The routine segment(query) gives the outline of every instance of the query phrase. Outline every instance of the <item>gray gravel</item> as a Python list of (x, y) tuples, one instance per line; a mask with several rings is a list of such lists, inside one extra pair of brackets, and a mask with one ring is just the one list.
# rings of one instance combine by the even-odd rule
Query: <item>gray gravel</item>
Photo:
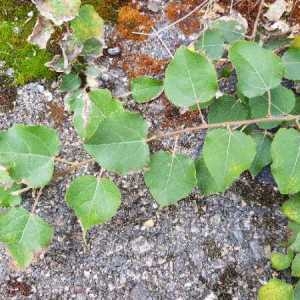
[[(81, 174), (95, 174), (99, 171), (97, 165), (90, 165), (79, 170), (74, 174), (55, 179), (44, 191), (36, 212), (55, 227), (55, 236), (52, 245), (30, 268), (22, 272), (13, 269), (5, 252), (4, 247), (0, 247), (0, 299), (132, 299), (136, 300), (151, 299), (203, 299), (207, 300), (224, 299), (248, 300), (255, 299), (259, 286), (273, 275), (267, 257), (285, 236), (285, 222), (279, 211), (280, 200), (272, 185), (262, 184), (243, 176), (233, 188), (225, 194), (204, 198), (195, 191), (189, 198), (175, 206), (164, 209), (159, 209), (144, 185), (142, 174), (134, 174), (122, 177), (109, 173), (103, 174), (114, 179), (122, 191), (122, 204), (120, 210), (110, 223), (93, 228), (88, 235), (88, 249), (85, 249), (80, 226), (73, 213), (67, 206), (64, 200), (64, 193), (71, 179)], [(88, 158), (71, 124), (71, 116), (66, 113), (62, 124), (56, 124), (49, 113), (49, 103), (55, 103), (59, 106), (63, 105), (62, 97), (55, 88), (43, 83), (32, 83), (19, 89), (17, 101), (13, 112), (0, 116), (0, 129), (6, 129), (15, 123), (42, 124), (54, 127), (58, 130), (62, 143), (61, 157), (70, 160), (83, 160)], [(151, 125), (151, 130), (161, 130), (166, 117), (163, 97), (140, 107), (129, 99), (123, 102), (130, 109), (141, 112)], [(115, 94), (127, 93), (128, 80), (120, 69), (112, 67), (112, 58), (102, 58), (101, 65), (103, 74), (109, 74), (105, 81), (99, 79), (99, 86), (107, 86), (111, 84)], [(200, 134), (183, 135), (179, 141), (178, 151), (196, 157), (200, 150), (204, 135)], [(122, 46), (137, 52), (151, 53), (154, 57), (166, 57), (166, 53), (156, 47), (149, 41), (138, 46), (128, 43)], [(178, 31), (174, 30), (165, 34), (164, 38), (172, 50), (176, 38), (178, 42)], [(174, 140), (166, 140), (151, 146), (152, 150), (173, 148)], [(29, 193), (24, 196), (24, 206), (29, 207), (33, 204)], [(179, 120), (183, 113), (176, 110), (172, 119)], [(58, 170), (62, 170), (64, 166), (58, 166)], [(155, 6), (157, 1), (150, 1)], [(198, 120), (191, 120), (192, 125)]]

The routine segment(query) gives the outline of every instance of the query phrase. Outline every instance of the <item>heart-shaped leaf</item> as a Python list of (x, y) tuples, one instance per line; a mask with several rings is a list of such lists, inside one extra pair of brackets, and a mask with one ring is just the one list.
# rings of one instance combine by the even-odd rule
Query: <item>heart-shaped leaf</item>
[(10, 176), (16, 181), (27, 185), (33, 188), (45, 186), (52, 178), (54, 166), (54, 158), (59, 152), (59, 140), (56, 131), (53, 130), (44, 126), (34, 126), (16, 125), (5, 131), (0, 133), (0, 163), (7, 167), (9, 170)]
[(86, 141), (85, 148), (96, 160), (101, 166), (110, 171), (114, 171), (123, 174), (133, 171), (141, 170), (149, 161), (149, 149), (146, 142), (148, 131), (148, 126), (144, 119), (137, 113), (125, 112), (115, 112), (106, 118), (101, 124), (91, 138)]
[(293, 129), (289, 129), (281, 128), (276, 134), (271, 147), (271, 154), (273, 162), (271, 166), (272, 172), (278, 186), (279, 190), (282, 194), (292, 194), (296, 193), (300, 191), (300, 134), (297, 130)]
[(121, 202), (121, 195), (119, 190), (113, 182), (107, 179), (98, 179), (93, 176), (81, 176), (73, 181), (67, 191), (66, 196), (66, 200), (69, 206), (74, 210), (76, 215), (79, 219), (84, 231), (85, 232), (94, 226), (108, 221), (116, 214)]
[(188, 107), (194, 104), (207, 102), (215, 96), (218, 89), (216, 72), (212, 63), (208, 61), (206, 57), (200, 54), (193, 52), (183, 46), (176, 50), (175, 56), (166, 69), (164, 85), (166, 96), (171, 102), (178, 106)]
[(139, 77), (132, 80), (131, 83), (132, 96), (137, 103), (145, 103), (150, 101), (158, 97), (163, 91), (163, 82), (160, 80), (153, 78), (145, 76), (141, 77)]
[(254, 42), (242, 41), (238, 41), (232, 45), (232, 46), (229, 50), (229, 57), (236, 69), (238, 78), (238, 89), (247, 97), (251, 98), (263, 95), (266, 92), (278, 86), (281, 82), (285, 70), (281, 59), (270, 50), (264, 49)]
[(185, 155), (177, 154), (173, 154), (161, 151), (152, 155), (148, 171), (144, 174), (145, 182), (154, 198), (162, 207), (174, 204), (183, 198), (187, 197), (195, 186), (196, 184), (196, 174), (194, 161)]
[(203, 156), (206, 167), (214, 180), (219, 190), (224, 191), (237, 179), (242, 172), (250, 168), (252, 162), (255, 156), (256, 150), (256, 146), (252, 138), (243, 133), (238, 131), (232, 132), (225, 129), (215, 129), (210, 131), (209, 131), (206, 137), (203, 150)]
[[(293, 110), (296, 101), (294, 93), (290, 90), (281, 85), (271, 90), (270, 94), (271, 100), (271, 113), (273, 116), (280, 115), (284, 115), (289, 113)], [(262, 96), (257, 97), (249, 99), (249, 103), (251, 110), (251, 114), (252, 118), (259, 118), (266, 117), (268, 113), (268, 97), (269, 99), (268, 92)], [(278, 126), (282, 122), (271, 122), (259, 123), (258, 126), (263, 129), (270, 129)]]
[(51, 242), (53, 235), (53, 231), (52, 227), (39, 217), (29, 212), (22, 208), (11, 208), (0, 215), (0, 242), (3, 242), (12, 256), (17, 266), (21, 268), (26, 268), (31, 262), (35, 255), (44, 250)]

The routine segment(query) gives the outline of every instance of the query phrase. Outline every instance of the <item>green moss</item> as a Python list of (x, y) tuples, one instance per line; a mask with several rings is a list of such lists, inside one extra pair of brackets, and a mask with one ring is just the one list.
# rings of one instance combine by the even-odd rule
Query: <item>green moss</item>
[[(30, 1), (24, 0), (19, 1), (15, 0), (1, 0), (0, 7), (0, 60), (5, 62), (5, 68), (13, 68), (15, 76), (15, 84), (17, 85), (24, 84), (30, 81), (42, 78), (50, 79), (53, 75), (44, 64), (51, 59), (52, 55), (48, 51), (39, 49), (35, 46), (31, 45), (27, 42), (27, 38), (32, 31), (35, 21), (36, 10)], [(35, 15), (31, 18), (27, 17), (31, 11)]]

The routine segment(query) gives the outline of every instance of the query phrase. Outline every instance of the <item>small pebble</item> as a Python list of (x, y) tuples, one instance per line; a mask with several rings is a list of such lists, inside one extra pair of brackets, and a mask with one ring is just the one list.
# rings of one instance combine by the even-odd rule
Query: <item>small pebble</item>
[(145, 221), (143, 225), (145, 228), (152, 228), (154, 225), (155, 224), (153, 219), (148, 219), (150, 220)]
[(108, 51), (107, 49), (108, 54), (112, 56), (116, 56), (120, 54), (121, 52), (121, 51), (120, 47), (114, 47), (112, 48), (108, 48)]

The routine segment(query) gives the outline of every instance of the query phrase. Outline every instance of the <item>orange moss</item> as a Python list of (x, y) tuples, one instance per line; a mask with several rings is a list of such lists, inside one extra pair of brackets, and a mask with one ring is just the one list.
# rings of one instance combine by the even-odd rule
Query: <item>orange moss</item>
[(125, 71), (129, 78), (134, 78), (140, 76), (147, 75), (152, 76), (161, 74), (164, 70), (168, 61), (169, 60), (158, 60), (151, 57), (147, 55), (141, 54), (143, 55), (129, 54), (128, 56), (124, 56), (123, 58), (122, 67), (124, 71)]
[(117, 25), (117, 29), (121, 37), (129, 39), (139, 41), (143, 41), (148, 37), (141, 35), (137, 35), (132, 32), (142, 32), (149, 33), (151, 30), (154, 24), (150, 17), (140, 12), (136, 9), (129, 6), (125, 6), (120, 9), (118, 16)]
[[(168, 4), (165, 10), (166, 15), (169, 20), (169, 21), (174, 22), (188, 14), (190, 11), (203, 2), (203, 0), (182, 0), (184, 1), (176, 2), (172, 2)], [(184, 34), (189, 35), (199, 32), (201, 24), (200, 22), (199, 13), (196, 12), (181, 22), (177, 25), (181, 30)]]

